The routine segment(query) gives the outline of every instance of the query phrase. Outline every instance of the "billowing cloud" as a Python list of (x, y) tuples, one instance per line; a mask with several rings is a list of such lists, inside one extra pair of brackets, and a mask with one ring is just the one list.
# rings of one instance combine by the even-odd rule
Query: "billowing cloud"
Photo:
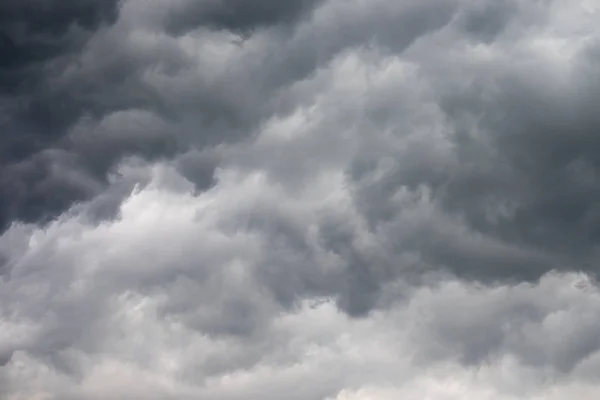
[[(595, 383), (600, 343), (597, 336), (600, 295), (594, 283), (580, 273), (548, 274), (535, 284), (478, 285), (442, 276), (418, 287), (397, 281), (387, 284), (377, 310), (362, 318), (353, 318), (339, 309), (340, 299), (363, 295), (345, 292), (355, 268), (328, 248), (329, 243), (311, 235), (310, 227), (319, 224), (319, 213), (351, 217), (352, 210), (341, 207), (349, 195), (333, 177), (298, 196), (273, 188), (262, 175), (222, 172), (217, 185), (201, 195), (193, 195), (193, 185), (177, 175), (174, 167), (154, 166), (147, 187), (135, 191), (122, 203), (119, 219), (95, 225), (81, 208), (42, 229), (25, 225), (14, 226), (1, 240), (6, 261), (2, 297), (2, 347), (4, 391), (29, 396), (48, 394), (62, 398), (117, 398), (131, 395), (153, 398), (278, 398), (286, 393), (297, 399), (356, 397), (372, 389), (415, 392), (414, 396), (444, 392), (450, 399), (477, 393), (515, 398), (546, 394), (545, 380), (556, 380), (556, 391), (572, 385), (588, 391)], [(273, 226), (267, 214), (256, 225), (257, 205), (288, 216), (288, 228)], [(301, 235), (304, 244), (291, 243), (293, 227), (308, 230)], [(122, 175), (137, 175), (141, 165), (123, 167)], [(353, 289), (360, 293), (358, 276)], [(295, 294), (295, 302), (285, 299)]]
[(457, 0), (179, 1), (89, 1), (73, 2), (10, 2), (0, 6), (0, 345), (0, 397), (10, 399), (276, 399), (319, 400), (412, 399), (589, 399), (598, 397), (600, 298), (597, 282), (597, 127), (598, 6), (592, 1)]

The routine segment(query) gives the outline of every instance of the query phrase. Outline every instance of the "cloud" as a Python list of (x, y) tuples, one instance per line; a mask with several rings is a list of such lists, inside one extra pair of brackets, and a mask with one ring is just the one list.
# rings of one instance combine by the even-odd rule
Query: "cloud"
[[(102, 25), (114, 23), (118, 14), (118, 1), (111, 0), (103, 2), (92, 0), (61, 2), (53, 1), (42, 3), (32, 0), (27, 0), (17, 3), (4, 3), (0, 9), (1, 13), (0, 22), (2, 29), (3, 54), (2, 67), (7, 68), (9, 73), (14, 70), (27, 65), (41, 63), (57, 57), (69, 51), (75, 51), (83, 39)], [(2, 81), (3, 86), (9, 82)]]
[[(98, 194), (76, 184), (64, 187), (53, 184), (49, 165), (41, 170), (36, 162), (46, 151), (61, 150), (79, 172), (100, 187), (105, 186), (107, 177), (122, 158), (133, 154), (149, 159), (183, 153), (251, 137), (265, 119), (292, 111), (300, 100), (288, 89), (325, 66), (339, 53), (373, 40), (399, 52), (419, 37), (448, 23), (452, 15), (453, 2), (439, 1), (423, 6), (419, 1), (402, 6), (380, 1), (367, 8), (363, 2), (287, 2), (274, 8), (267, 2), (258, 9), (246, 10), (245, 2), (199, 2), (167, 4), (126, 1), (118, 9), (116, 3), (90, 3), (72, 8), (35, 8), (36, 13), (26, 13), (22, 7), (10, 8), (9, 12), (19, 16), (20, 25), (31, 26), (28, 35), (38, 41), (38, 20), (53, 20), (57, 26), (50, 37), (57, 43), (53, 52), (35, 62), (14, 62), (15, 66), (4, 69), (2, 81), (6, 82), (2, 121), (7, 138), (0, 159), (3, 166), (3, 202), (10, 206), (3, 208), (0, 225), (6, 227), (15, 219), (29, 222), (50, 220), (74, 203)], [(27, 186), (29, 170), (36, 170), (36, 186), (49, 187), (40, 193), (14, 190), (13, 185)], [(147, 133), (143, 124), (130, 123), (124, 131), (113, 121), (130, 118), (156, 122), (156, 126)], [(5, 36), (6, 48), (15, 57), (25, 57), (25, 48), (12, 46), (17, 39)], [(239, 31), (256, 25), (265, 27), (245, 39), (242, 46), (238, 43)], [(162, 26), (165, 19), (180, 26), (181, 33), (175, 34)], [(54, 204), (46, 200), (56, 194), (65, 199)], [(282, 33), (276, 26), (276, 21), (290, 27)], [(180, 23), (178, 15), (192, 20)], [(20, 207), (33, 202), (36, 207)], [(89, 151), (101, 147), (102, 151)]]
[(0, 286), (0, 397), (58, 399), (235, 399), (239, 398), (349, 400), (404, 398), (564, 399), (597, 397), (599, 299), (596, 262), (596, 188), (597, 6), (590, 1), (334, 0), (247, 3), (242, 1), (66, 2), (46, 7), (32, 1), (0, 6), (0, 129)]
[[(4, 228), (14, 219), (36, 220), (69, 207), (74, 200), (89, 196), (88, 190), (83, 185), (69, 184), (65, 186), (58, 184), (52, 176), (47, 160), (57, 155), (54, 146), (68, 126), (76, 120), (85, 106), (62, 89), (56, 79), (74, 60), (85, 44), (96, 31), (115, 22), (118, 14), (118, 1), (43, 2), (26, 0), (22, 2), (5, 2), (0, 7), (0, 90), (2, 145), (0, 152), (0, 183), (3, 207), (0, 213), (0, 227)], [(46, 200), (50, 193), (63, 199), (52, 201)], [(72, 156), (68, 155), (58, 163), (70, 163)], [(44, 154), (47, 149), (53, 156)]]
[[(596, 339), (600, 295), (594, 283), (581, 274), (549, 274), (535, 284), (505, 285), (478, 285), (455, 279), (443, 279), (424, 286), (387, 286), (387, 292), (405, 291), (404, 295), (362, 318), (354, 319), (336, 307), (335, 299), (345, 295), (333, 277), (348, 274), (327, 249), (314, 242), (307, 245), (321, 262), (299, 264), (285, 243), (277, 243), (268, 226), (231, 226), (256, 205), (276, 201), (280, 209), (296, 210), (297, 223), (310, 227), (320, 210), (340, 204), (306, 192), (299, 198), (283, 194), (261, 177), (223, 172), (216, 187), (194, 197), (192, 184), (179, 177), (173, 167), (153, 167), (151, 184), (132, 193), (122, 204), (118, 220), (93, 225), (82, 209), (51, 224), (45, 229), (22, 225), (11, 228), (0, 241), (9, 272), (2, 286), (2, 350), (5, 364), (0, 375), (5, 396), (57, 396), (61, 398), (116, 398), (135, 395), (145, 398), (279, 398), (284, 392), (297, 399), (328, 398), (356, 398), (396, 392), (414, 396), (443, 394), (452, 399), (477, 394), (494, 398), (544, 397), (551, 390), (570, 394), (582, 389), (593, 393), (600, 345)], [(294, 304), (281, 299), (278, 290), (304, 285)], [(310, 276), (322, 286), (318, 294), (309, 293)], [(139, 165), (123, 166), (122, 175), (139, 173)], [(277, 257), (277, 271), (264, 257)], [(552, 388), (547, 387), (548, 378), (556, 382)]]
[(257, 2), (249, 3), (239, 0), (218, 0), (206, 2), (179, 1), (169, 14), (166, 25), (169, 32), (180, 33), (202, 25), (218, 29), (225, 29), (248, 34), (257, 28), (280, 24), (285, 25), (295, 22), (317, 5), (321, 0), (302, 0), (287, 2), (279, 2), (271, 0), (261, 0)]

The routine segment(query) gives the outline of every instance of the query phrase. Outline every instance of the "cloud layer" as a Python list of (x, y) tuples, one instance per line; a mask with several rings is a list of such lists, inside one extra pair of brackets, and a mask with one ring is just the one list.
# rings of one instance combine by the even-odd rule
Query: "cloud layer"
[(593, 1), (455, 0), (188, 1), (148, 2), (144, 0), (41, 2), (28, 0), (0, 5), (0, 331), (0, 397), (8, 399), (295, 399), (299, 400), (436, 399), (590, 399), (598, 397), (600, 295), (596, 281), (600, 209), (597, 204), (598, 138), (598, 7)]

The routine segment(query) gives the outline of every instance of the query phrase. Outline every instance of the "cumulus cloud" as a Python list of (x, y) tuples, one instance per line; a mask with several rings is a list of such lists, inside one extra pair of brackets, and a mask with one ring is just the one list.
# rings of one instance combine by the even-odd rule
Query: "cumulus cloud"
[(287, 399), (310, 400), (423, 399), (595, 399), (598, 394), (600, 299), (597, 282), (597, 116), (598, 6), (592, 1), (348, 0), (287, 1), (180, 0), (169, 2), (87, 0), (76, 2), (8, 2), (0, 8), (0, 397), (10, 399)]

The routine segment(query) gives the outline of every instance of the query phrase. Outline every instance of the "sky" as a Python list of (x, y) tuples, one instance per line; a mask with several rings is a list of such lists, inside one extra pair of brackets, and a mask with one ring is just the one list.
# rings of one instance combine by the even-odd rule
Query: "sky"
[(0, 2), (0, 400), (471, 400), (591, 400), (600, 398), (600, 293), (597, 281), (600, 227), (600, 3), (593, 0), (5, 0)]

